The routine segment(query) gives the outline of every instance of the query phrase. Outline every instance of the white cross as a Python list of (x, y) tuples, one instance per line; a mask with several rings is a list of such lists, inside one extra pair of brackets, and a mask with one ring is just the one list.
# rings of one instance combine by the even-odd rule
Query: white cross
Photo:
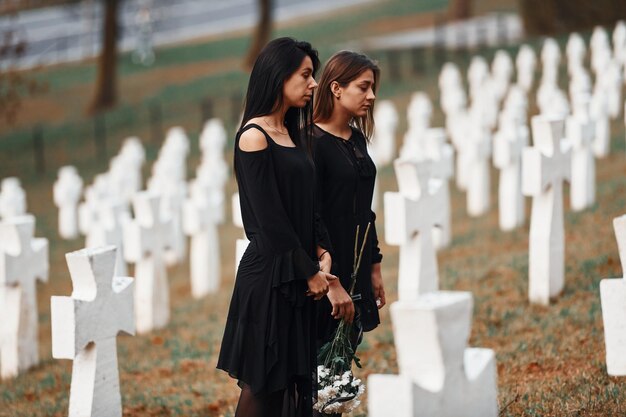
[(86, 235), (85, 244), (85, 248), (90, 248), (109, 245), (114, 245), (118, 248), (116, 266), (115, 272), (116, 276), (125, 276), (127, 273), (127, 266), (123, 256), (123, 233), (124, 225), (131, 220), (129, 211), (126, 203), (118, 202), (108, 198), (98, 200), (90, 200), (82, 204), (79, 209), (79, 222), (81, 230)]
[(31, 214), (11, 218), (0, 223), (0, 310), (0, 316), (4, 317), (0, 323), (0, 378), (10, 378), (38, 363), (38, 318), (36, 280), (47, 282), (49, 266), (48, 257), (48, 240), (44, 238), (34, 238), (35, 218)]
[(151, 178), (148, 182), (148, 190), (159, 193), (161, 196), (160, 206), (161, 205), (162, 216), (171, 219), (173, 236), (165, 254), (165, 261), (167, 266), (170, 266), (181, 263), (186, 257), (187, 251), (187, 241), (183, 230), (182, 221), (182, 206), (188, 192), (187, 182), (180, 180), (173, 180), (172, 177), (158, 176)]
[(223, 194), (197, 179), (190, 184), (190, 197), (183, 203), (183, 227), (186, 234), (191, 236), (190, 255), (191, 277), (191, 285), (192, 295), (196, 298), (201, 298), (210, 293), (214, 293), (219, 289), (220, 281), (220, 251), (217, 225), (220, 219), (219, 212), (223, 204)]
[(413, 302), (399, 301), (390, 306), (398, 363), (399, 375), (384, 374), (372, 375), (368, 378), (368, 409), (370, 417), (429, 417), (433, 416), (452, 417), (496, 417), (498, 413), (497, 390), (497, 371), (494, 350), (479, 348), (467, 348), (467, 341), (470, 335), (473, 301), (471, 293), (438, 291), (423, 295)]
[(53, 358), (73, 360), (72, 378), (70, 390), (69, 409), (69, 417), (89, 416), (94, 417), (122, 416), (122, 410), (118, 366), (116, 338), (121, 331), (134, 336), (135, 330), (133, 319), (133, 279), (128, 277), (114, 277), (115, 255), (116, 248), (112, 246), (88, 249), (65, 254), (72, 280), (73, 290), (71, 297), (63, 296), (51, 296), (52, 354)]
[(53, 187), (53, 193), (54, 201), (59, 210), (58, 222), (59, 234), (63, 239), (73, 239), (78, 237), (77, 204), (80, 200), (83, 187), (83, 181), (74, 166), (65, 166), (59, 169), (58, 178)]
[(26, 195), (24, 190), (21, 186), (20, 180), (15, 177), (9, 177), (4, 179), (3, 180), (0, 189), (0, 218), (5, 220), (15, 216), (20, 216), (26, 214), (27, 207), (26, 200)]
[(600, 89), (596, 89), (591, 98), (590, 110), (591, 116), (595, 123), (595, 136), (593, 146), (594, 155), (598, 158), (604, 158), (609, 154), (610, 148), (610, 123), (608, 113), (608, 99), (604, 91)]
[(569, 35), (568, 41), (566, 47), (566, 52), (568, 64), (568, 71), (570, 75), (575, 71), (580, 68), (584, 68), (584, 61), (586, 53), (586, 46), (582, 37), (580, 34), (574, 32)]
[(533, 85), (534, 75), (537, 60), (535, 51), (528, 45), (525, 44), (520, 47), (516, 58), (517, 78), (517, 83), (523, 88), (525, 92), (529, 92)]
[(529, 244), (529, 298), (532, 303), (549, 304), (550, 299), (560, 294), (564, 285), (564, 244), (563, 195), (563, 182), (571, 179), (571, 153), (569, 142), (563, 139), (564, 121), (559, 118), (547, 116), (533, 116), (532, 127), (534, 146), (525, 148), (522, 157), (522, 191), (524, 195), (533, 197), (531, 216)]
[(503, 112), (500, 116), (499, 126), (500, 130), (494, 135), (493, 146), (493, 165), (500, 170), (499, 189), (499, 225), (501, 230), (506, 231), (512, 230), (522, 225), (525, 217), (525, 206), (521, 188), (521, 157), (523, 148), (528, 145), (523, 135), (514, 114)]
[(446, 133), (444, 128), (431, 128), (425, 132), (423, 140), (423, 147), (422, 154), (430, 163), (431, 172), (432, 178), (441, 180), (443, 189), (442, 220), (441, 226), (433, 228), (433, 238), (436, 249), (440, 249), (448, 247), (451, 242), (451, 219), (450, 198), (449, 181), (454, 174), (454, 151), (452, 146), (446, 142)]
[(146, 333), (152, 330), (164, 327), (169, 321), (170, 314), (169, 297), (169, 289), (164, 258), (164, 251), (171, 247), (174, 234), (171, 219), (163, 218), (160, 206), (160, 195), (149, 192), (141, 192), (136, 194), (133, 200), (135, 219), (127, 224), (124, 229), (124, 253), (126, 261), (135, 263), (136, 288), (135, 293), (135, 316), (137, 333)]
[[(606, 362), (608, 374), (612, 376), (626, 376), (626, 355), (624, 355), (626, 348), (626, 281), (622, 272), (622, 277), (615, 279), (603, 279), (600, 283), (600, 292), (604, 329), (606, 352)], [(612, 220), (618, 245), (620, 259), (623, 270), (626, 266), (626, 214)]]
[(462, 152), (469, 162), (467, 166), (467, 210), (469, 215), (476, 217), (484, 214), (489, 210), (490, 204), (490, 168), (489, 159), (491, 155), (491, 139), (489, 131), (475, 121), (469, 125), (470, 131), (465, 133), (468, 135), (464, 143)]
[(487, 62), (485, 58), (479, 55), (476, 55), (472, 57), (467, 73), (467, 78), (469, 86), (470, 96), (473, 101), (480, 94), (480, 90), (484, 83), (487, 79), (489, 75), (489, 67)]
[(573, 211), (580, 211), (592, 206), (595, 201), (595, 160), (591, 148), (593, 140), (595, 127), (593, 122), (590, 118), (588, 112), (575, 114), (569, 117), (566, 122), (566, 135), (572, 146), (570, 197), (571, 207)]
[(394, 165), (400, 192), (388, 192), (384, 194), (385, 214), (385, 237), (388, 244), (400, 246), (398, 282), (398, 291), (400, 300), (413, 300), (423, 293), (439, 290), (439, 281), (436, 254), (432, 234), (432, 229), (444, 223), (442, 207), (444, 203), (444, 196), (441, 180), (430, 180), (429, 166), (427, 162), (420, 162), (413, 160), (395, 160)]
[(214, 154), (220, 156), (223, 154), (223, 150), (227, 142), (227, 133), (221, 120), (217, 118), (212, 118), (205, 123), (199, 139), (199, 145), (203, 155), (203, 158), (210, 158)]

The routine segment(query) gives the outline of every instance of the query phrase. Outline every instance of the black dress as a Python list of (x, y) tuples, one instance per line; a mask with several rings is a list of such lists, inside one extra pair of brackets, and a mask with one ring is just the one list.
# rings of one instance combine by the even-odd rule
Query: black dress
[[(277, 144), (259, 125), (249, 124), (238, 133), (235, 140), (234, 163), (240, 196), (241, 212), (245, 232), (250, 243), (239, 264), (217, 366), (239, 380), (239, 384), (246, 383), (255, 395), (264, 395), (287, 389), (293, 399), (297, 399), (292, 416), (310, 416), (312, 412), (312, 396), (316, 367), (314, 300), (304, 294), (308, 290), (307, 279), (319, 271), (316, 255), (317, 229), (315, 214), (315, 169), (312, 161), (301, 147), (287, 147)], [(249, 152), (239, 150), (239, 136), (249, 128), (259, 129), (267, 137), (268, 147), (262, 150)]]
[[(348, 290), (353, 266), (356, 225), (360, 225), (359, 248), (368, 223), (371, 222), (369, 235), (365, 246), (354, 293), (362, 299), (355, 301), (355, 305), (360, 315), (360, 321), (364, 331), (373, 330), (380, 322), (378, 310), (374, 296), (371, 281), (372, 264), (380, 263), (382, 259), (379, 247), (375, 224), (376, 215), (371, 209), (376, 172), (376, 168), (367, 151), (367, 144), (364, 136), (358, 129), (352, 128), (352, 134), (349, 140), (334, 136), (315, 125), (313, 146), (317, 177), (317, 208), (327, 229), (333, 249), (333, 265), (331, 273), (339, 277), (344, 288)], [(318, 344), (323, 344), (331, 338), (339, 321), (331, 318), (332, 307), (326, 296), (318, 303), (317, 314), (317, 330)]]

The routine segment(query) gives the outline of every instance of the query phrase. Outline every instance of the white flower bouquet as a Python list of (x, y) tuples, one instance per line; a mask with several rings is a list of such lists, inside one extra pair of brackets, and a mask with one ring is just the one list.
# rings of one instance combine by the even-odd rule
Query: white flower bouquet
[(318, 369), (318, 397), (314, 409), (322, 413), (330, 414), (335, 413), (349, 413), (358, 407), (362, 401), (358, 400), (365, 390), (365, 386), (360, 379), (356, 379), (350, 370), (345, 371), (342, 375), (333, 375), (331, 369), (319, 364)]
[[(318, 354), (317, 383), (317, 400), (313, 408), (321, 413), (327, 414), (340, 413), (349, 413), (359, 406), (361, 401), (359, 399), (365, 390), (365, 386), (360, 379), (356, 379), (352, 372), (351, 367), (353, 360), (357, 367), (362, 367), (351, 342), (351, 335), (354, 325), (342, 319), (338, 326), (333, 339), (322, 346)], [(369, 230), (370, 224), (368, 224), (360, 250), (357, 257), (359, 229), (357, 225), (353, 271), (351, 277), (350, 295), (352, 296), (355, 288), (357, 272), (359, 268), (363, 251)]]

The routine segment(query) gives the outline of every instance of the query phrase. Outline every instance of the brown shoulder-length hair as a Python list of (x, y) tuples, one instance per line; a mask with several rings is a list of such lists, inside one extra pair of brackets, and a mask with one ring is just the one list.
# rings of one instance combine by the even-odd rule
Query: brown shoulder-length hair
[[(316, 100), (314, 104), (314, 112), (313, 117), (316, 122), (322, 122), (328, 120), (331, 116), (334, 109), (334, 98), (330, 87), (332, 82), (335, 81), (342, 87), (346, 86), (351, 82), (356, 79), (365, 71), (369, 69), (373, 72), (374, 79), (373, 91), (376, 93), (380, 76), (380, 70), (377, 64), (366, 55), (351, 51), (341, 51), (336, 53), (327, 61), (319, 82)], [(350, 123), (361, 131), (369, 142), (374, 129), (374, 120), (373, 116), (374, 106), (373, 104), (368, 111), (366, 116), (355, 118)]]

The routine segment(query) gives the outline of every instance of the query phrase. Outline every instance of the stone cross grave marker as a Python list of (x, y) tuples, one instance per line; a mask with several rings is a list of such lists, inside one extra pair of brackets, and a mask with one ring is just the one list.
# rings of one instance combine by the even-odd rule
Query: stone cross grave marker
[(400, 155), (407, 158), (418, 157), (422, 147), (423, 134), (430, 126), (430, 122), (432, 115), (432, 104), (427, 94), (423, 92), (416, 92), (411, 96), (411, 100), (407, 108), (407, 120), (408, 128), (404, 136), (402, 147), (400, 151)]
[(573, 211), (580, 211), (590, 207), (595, 203), (595, 160), (591, 148), (593, 140), (594, 130), (594, 123), (589, 117), (587, 100), (587, 107), (567, 118), (566, 123), (566, 136), (572, 145), (571, 175), (570, 190), (570, 204)]
[(386, 192), (384, 196), (385, 216), (385, 239), (388, 244), (400, 246), (398, 281), (398, 292), (400, 300), (414, 300), (422, 294), (439, 289), (439, 280), (437, 262), (432, 231), (433, 227), (441, 227), (445, 221), (443, 206), (445, 202), (441, 180), (435, 180), (430, 178), (430, 167), (428, 161), (404, 160), (393, 161), (400, 192)]
[(444, 128), (430, 128), (425, 132), (423, 140), (423, 156), (430, 164), (432, 178), (442, 181), (442, 192), (443, 196), (442, 211), (441, 217), (442, 221), (441, 226), (433, 228), (433, 238), (436, 250), (448, 247), (451, 242), (451, 211), (449, 181), (454, 175), (454, 151), (452, 145), (446, 143), (446, 133)]
[(470, 122), (470, 130), (464, 146), (463, 155), (469, 161), (467, 169), (468, 178), (467, 187), (467, 210), (469, 215), (475, 217), (485, 214), (490, 209), (490, 167), (491, 145), (491, 137), (489, 131), (485, 129), (482, 125), (474, 120)]
[(564, 119), (547, 116), (533, 116), (532, 121), (532, 129), (534, 146), (525, 148), (522, 157), (522, 191), (525, 196), (533, 196), (530, 225), (529, 248), (529, 298), (531, 303), (548, 305), (551, 298), (558, 296), (564, 288), (564, 255), (563, 182), (571, 179), (571, 152), (569, 142), (563, 139)]
[(221, 272), (219, 239), (217, 225), (220, 220), (219, 215), (220, 206), (223, 205), (222, 193), (197, 179), (190, 183), (190, 197), (185, 200), (183, 207), (183, 227), (186, 234), (191, 236), (190, 253), (191, 283), (192, 294), (194, 298), (201, 298), (210, 293), (214, 293), (219, 289)]
[(547, 38), (544, 42), (541, 50), (542, 74), (541, 84), (549, 84), (558, 85), (558, 70), (561, 57), (561, 53), (560, 48), (557, 42), (554, 38)]
[(215, 153), (221, 154), (227, 142), (227, 133), (221, 120), (217, 118), (212, 118), (205, 123), (199, 139), (199, 145), (204, 158)]
[(537, 62), (537, 58), (534, 49), (528, 45), (524, 44), (520, 48), (516, 57), (517, 79), (517, 84), (521, 86), (527, 94), (531, 90), (534, 79), (534, 74)]
[(173, 237), (173, 230), (171, 220), (163, 217), (160, 205), (160, 197), (157, 193), (145, 192), (139, 192), (133, 199), (135, 219), (126, 225), (124, 231), (124, 243), (125, 259), (129, 262), (135, 263), (135, 321), (137, 333), (144, 333), (166, 326), (170, 319), (169, 288), (164, 257), (166, 249), (170, 248)]
[(91, 248), (110, 245), (114, 245), (118, 248), (115, 272), (116, 276), (125, 276), (127, 273), (127, 266), (123, 256), (124, 244), (123, 233), (124, 227), (131, 219), (126, 203), (122, 202), (118, 202), (108, 198), (97, 200), (89, 200), (82, 204), (80, 208), (80, 222), (81, 230), (86, 234), (85, 245), (86, 248)]
[(521, 164), (522, 150), (528, 145), (527, 140), (521, 133), (519, 122), (513, 113), (504, 111), (499, 115), (499, 129), (494, 136), (493, 143), (493, 165), (500, 170), (500, 174), (498, 188), (499, 222), (500, 230), (509, 231), (523, 225), (525, 217), (525, 206), (521, 183)]
[(421, 296), (413, 302), (399, 301), (390, 306), (399, 370), (399, 375), (381, 374), (370, 375), (368, 379), (368, 408), (370, 417), (477, 417), (498, 417), (496, 358), (493, 350), (481, 348), (467, 348), (467, 341), (470, 335), (473, 306), (472, 294), (468, 292), (454, 292), (438, 291)]
[(489, 67), (487, 62), (485, 58), (479, 55), (474, 55), (472, 58), (469, 66), (467, 72), (467, 78), (469, 87), (470, 97), (473, 101), (479, 95), (482, 87), (484, 83), (489, 76)]
[(513, 61), (508, 53), (504, 50), (498, 50), (496, 53), (492, 62), (492, 79), (496, 97), (498, 104), (502, 100), (506, 93), (511, 82), (514, 66)]
[(616, 25), (612, 35), (613, 41), (613, 48), (615, 57), (622, 65), (626, 64), (626, 21), (620, 20)]
[[(603, 279), (600, 283), (600, 292), (604, 329), (606, 352), (606, 362), (608, 374), (612, 376), (626, 376), (626, 355), (623, 354), (626, 349), (626, 281), (622, 272), (622, 277), (615, 279)], [(618, 245), (619, 255), (622, 267), (626, 268), (626, 214), (612, 220)]]
[(77, 208), (81, 197), (83, 186), (83, 181), (78, 172), (74, 166), (64, 166), (59, 169), (58, 178), (53, 187), (53, 196), (55, 204), (59, 209), (58, 223), (59, 235), (64, 239), (73, 239), (78, 237), (78, 219)]
[(596, 158), (604, 158), (609, 155), (610, 147), (610, 124), (608, 112), (608, 98), (605, 92), (601, 89), (595, 89), (591, 98), (590, 110), (591, 116), (594, 121), (595, 127), (595, 135), (593, 143), (593, 151)]
[(460, 111), (455, 114), (446, 118), (446, 128), (456, 152), (455, 170), (456, 180), (456, 185), (458, 189), (463, 191), (467, 190), (468, 176), (469, 167), (471, 162), (466, 151), (466, 144), (468, 140), (467, 135), (468, 127), (472, 119), (469, 111)]
[(67, 254), (66, 257), (71, 276), (73, 291), (71, 296), (51, 296), (52, 356), (57, 359), (69, 359), (73, 361), (69, 403), (69, 417), (101, 417), (122, 416), (122, 409), (118, 365), (116, 337), (120, 332), (135, 335), (135, 327), (133, 319), (133, 278), (114, 276), (116, 249), (113, 245), (97, 248), (85, 249)]
[(4, 318), (0, 322), (0, 375), (2, 379), (10, 378), (38, 363), (38, 316), (36, 286), (36, 280), (47, 282), (49, 269), (48, 254), (49, 248), (47, 238), (34, 238), (35, 224), (35, 217), (31, 215), (13, 217), (0, 223), (0, 316)]
[(579, 33), (574, 32), (569, 35), (568, 40), (566, 46), (566, 53), (568, 65), (568, 72), (571, 76), (573, 72), (585, 67), (584, 66), (584, 61), (586, 53), (586, 46), (582, 37)]
[(622, 64), (615, 59), (611, 59), (602, 75), (602, 81), (607, 97), (607, 103), (608, 113), (611, 119), (617, 120), (621, 114), (623, 100), (622, 87), (623, 81), (622, 68)]
[(187, 252), (187, 240), (183, 228), (182, 209), (183, 203), (188, 193), (188, 186), (186, 181), (180, 180), (174, 180), (173, 177), (163, 176), (153, 176), (148, 182), (148, 190), (160, 194), (161, 216), (170, 219), (172, 223), (172, 231), (173, 235), (165, 254), (165, 260), (167, 267), (181, 263), (186, 258)]
[[(384, 100), (377, 104), (374, 116), (376, 126), (372, 140), (369, 145), (370, 155), (375, 164), (379, 169), (393, 161), (396, 153), (396, 132), (398, 124), (398, 113), (395, 106), (391, 100)], [(379, 180), (377, 176), (375, 183), (372, 201), (372, 211), (377, 209), (379, 197)]]
[(0, 188), (0, 218), (5, 220), (15, 216), (20, 216), (26, 214), (27, 207), (26, 200), (26, 195), (24, 190), (21, 186), (20, 180), (16, 177), (8, 177), (3, 179)]

